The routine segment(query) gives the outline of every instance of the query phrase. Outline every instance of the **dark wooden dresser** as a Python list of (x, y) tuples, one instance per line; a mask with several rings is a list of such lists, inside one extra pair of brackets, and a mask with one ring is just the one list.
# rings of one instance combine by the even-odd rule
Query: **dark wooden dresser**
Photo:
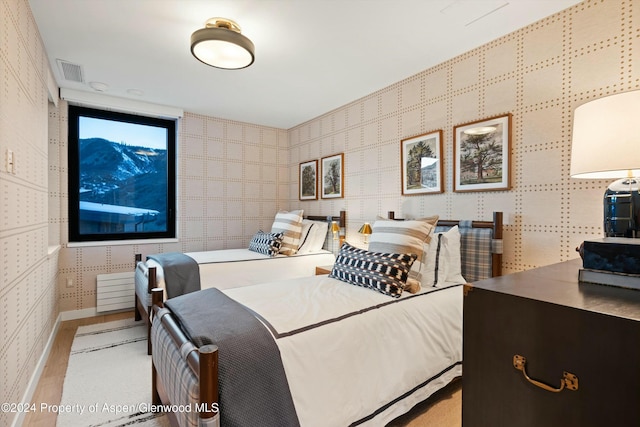
[[(544, 427), (565, 426), (640, 427), (640, 291), (577, 282), (581, 260), (577, 259), (510, 275), (480, 281), (466, 287), (464, 301), (462, 422), (464, 427)], [(524, 373), (533, 381), (526, 380)]]

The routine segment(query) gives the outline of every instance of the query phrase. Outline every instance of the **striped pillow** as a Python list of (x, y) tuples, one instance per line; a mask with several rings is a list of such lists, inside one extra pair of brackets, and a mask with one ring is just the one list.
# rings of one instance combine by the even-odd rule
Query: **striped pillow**
[(283, 237), (283, 233), (267, 233), (259, 230), (251, 239), (248, 249), (252, 251), (273, 257), (279, 253)]
[(271, 230), (272, 233), (282, 232), (284, 236), (280, 250), (280, 253), (287, 255), (295, 255), (299, 246), (302, 233), (302, 220), (303, 210), (296, 210), (291, 212), (283, 211), (279, 211), (276, 215)]
[(401, 254), (372, 252), (357, 248), (344, 242), (339, 252), (331, 272), (329, 276), (353, 285), (365, 287), (396, 298), (400, 297), (408, 278), (409, 271), (416, 258), (415, 254)]
[(369, 239), (369, 250), (375, 252), (398, 253), (411, 253), (417, 255), (417, 260), (412, 269), (410, 277), (420, 281), (420, 271), (423, 258), (424, 245), (430, 242), (430, 238), (438, 219), (438, 215), (426, 218), (413, 220), (378, 220), (373, 224), (372, 233)]

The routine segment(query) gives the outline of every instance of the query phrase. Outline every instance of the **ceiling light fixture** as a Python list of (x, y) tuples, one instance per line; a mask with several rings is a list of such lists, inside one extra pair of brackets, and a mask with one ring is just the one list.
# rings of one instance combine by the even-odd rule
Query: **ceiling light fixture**
[(224, 18), (211, 18), (205, 22), (205, 27), (194, 32), (191, 36), (191, 52), (198, 60), (213, 67), (224, 69), (241, 69), (250, 66), (254, 61), (254, 46), (253, 42), (242, 34), (240, 27), (235, 21)]

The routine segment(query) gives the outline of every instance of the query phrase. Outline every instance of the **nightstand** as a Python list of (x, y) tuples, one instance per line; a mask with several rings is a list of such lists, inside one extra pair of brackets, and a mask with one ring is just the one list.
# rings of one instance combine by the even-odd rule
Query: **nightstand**
[(582, 265), (580, 259), (570, 261), (476, 282), (465, 286), (463, 313), (463, 356), (464, 364), (462, 408), (462, 419), (464, 427), (488, 427), (499, 426), (522, 427), (551, 426), (640, 426), (640, 366), (640, 291), (578, 282), (578, 271)]
[(316, 266), (315, 270), (315, 274), (317, 275), (321, 275), (330, 274), (331, 270), (333, 269), (333, 265), (330, 265), (326, 266)]

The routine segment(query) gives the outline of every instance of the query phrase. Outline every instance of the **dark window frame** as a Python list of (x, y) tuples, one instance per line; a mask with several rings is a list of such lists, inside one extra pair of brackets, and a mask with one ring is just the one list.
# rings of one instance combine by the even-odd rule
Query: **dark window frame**
[[(112, 241), (120, 241), (176, 238), (176, 148), (177, 142), (176, 127), (176, 120), (166, 119), (113, 111), (109, 111), (74, 105), (69, 105), (68, 114), (68, 196), (69, 224), (68, 238), (70, 243)], [(167, 182), (166, 231), (149, 231), (102, 233), (80, 233), (80, 180), (79, 125), (80, 117), (87, 117), (167, 128)]]

